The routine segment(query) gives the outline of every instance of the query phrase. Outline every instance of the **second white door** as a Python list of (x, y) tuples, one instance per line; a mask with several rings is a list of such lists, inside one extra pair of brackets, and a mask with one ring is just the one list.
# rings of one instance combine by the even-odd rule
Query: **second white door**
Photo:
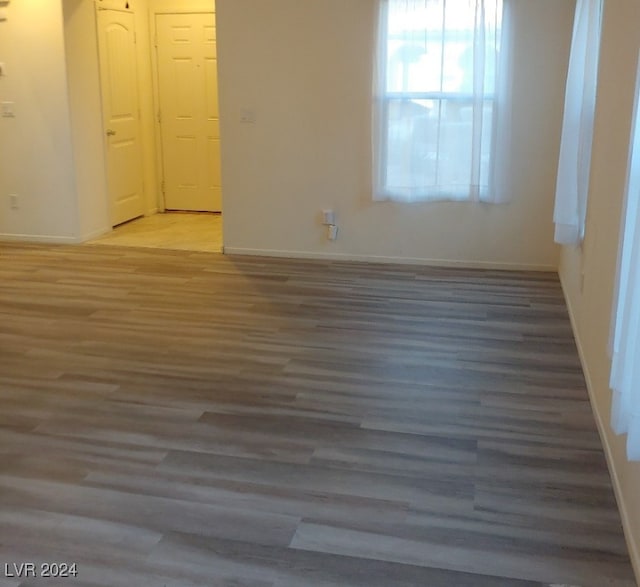
[(195, 14), (156, 14), (158, 81), (163, 164), (165, 208), (169, 210), (222, 211), (217, 70), (215, 13), (199, 13)]

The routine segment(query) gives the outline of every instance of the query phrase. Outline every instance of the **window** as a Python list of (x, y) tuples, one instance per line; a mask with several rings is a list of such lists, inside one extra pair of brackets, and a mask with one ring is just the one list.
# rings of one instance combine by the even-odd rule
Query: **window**
[(613, 391), (612, 426), (617, 434), (627, 434), (627, 453), (630, 460), (640, 460), (640, 57), (636, 85), (636, 93), (624, 211), (621, 226), (621, 242), (618, 267), (618, 277), (616, 301), (613, 323), (611, 386)]
[(554, 215), (556, 242), (563, 244), (577, 244), (583, 240), (585, 227), (596, 97), (602, 14), (602, 0), (577, 0), (565, 99), (565, 109), (563, 123)]
[(493, 187), (495, 161), (502, 20), (502, 0), (381, 0), (376, 71), (374, 133), (374, 172), (375, 198), (410, 201), (443, 199), (494, 201), (498, 199)]

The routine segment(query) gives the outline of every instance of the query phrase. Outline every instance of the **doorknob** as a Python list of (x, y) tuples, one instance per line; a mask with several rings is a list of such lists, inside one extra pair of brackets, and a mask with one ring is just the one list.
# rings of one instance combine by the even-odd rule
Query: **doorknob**
[(116, 135), (116, 131), (109, 129), (106, 132), (107, 136), (112, 136)]

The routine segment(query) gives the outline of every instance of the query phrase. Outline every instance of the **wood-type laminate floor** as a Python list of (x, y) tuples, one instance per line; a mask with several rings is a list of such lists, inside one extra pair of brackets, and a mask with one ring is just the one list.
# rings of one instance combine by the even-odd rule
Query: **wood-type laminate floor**
[[(0, 585), (68, 587), (331, 587), (539, 587), (551, 585), (630, 587), (635, 585), (608, 472), (589, 403), (559, 282), (556, 275), (230, 257), (215, 254), (91, 245), (74, 247), (1, 244), (0, 257)], [(78, 578), (49, 579), (15, 576), (20, 563), (77, 563)]]

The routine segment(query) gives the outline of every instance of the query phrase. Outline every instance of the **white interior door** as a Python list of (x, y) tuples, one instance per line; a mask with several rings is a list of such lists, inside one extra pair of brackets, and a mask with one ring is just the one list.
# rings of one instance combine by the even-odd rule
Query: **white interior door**
[(103, 108), (103, 116), (106, 138), (106, 149), (109, 196), (111, 204), (112, 224), (116, 225), (144, 214), (143, 170), (142, 165), (142, 150), (139, 121), (139, 103), (136, 61), (134, 14), (129, 11), (98, 9), (98, 27), (100, 66)]
[(192, 14), (157, 14), (156, 19), (158, 81), (163, 161), (165, 208), (171, 210), (222, 211), (220, 159), (220, 148), (215, 13)]

